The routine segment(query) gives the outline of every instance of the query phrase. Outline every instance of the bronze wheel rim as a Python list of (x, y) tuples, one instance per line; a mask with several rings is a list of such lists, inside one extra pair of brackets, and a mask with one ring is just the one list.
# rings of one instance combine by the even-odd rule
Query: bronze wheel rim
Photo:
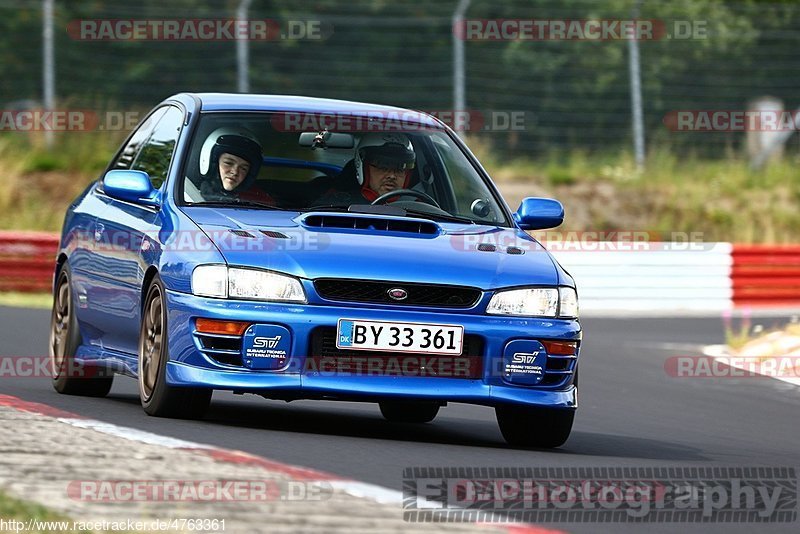
[(61, 281), (56, 292), (51, 320), (50, 352), (53, 377), (58, 377), (61, 373), (65, 363), (70, 326), (72, 317), (71, 296), (68, 277), (62, 276)]
[(150, 298), (145, 308), (139, 346), (139, 381), (142, 398), (146, 400), (150, 398), (155, 387), (163, 350), (164, 331), (163, 302), (161, 292), (157, 285), (151, 291)]

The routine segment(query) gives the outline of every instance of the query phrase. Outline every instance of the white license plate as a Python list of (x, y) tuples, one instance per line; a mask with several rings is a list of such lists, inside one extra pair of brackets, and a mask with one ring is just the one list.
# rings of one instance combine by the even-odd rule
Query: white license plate
[(384, 321), (375, 321), (340, 319), (338, 323), (336, 347), (342, 349), (370, 350), (411, 353), (446, 354), (457, 355), (462, 354), (463, 338), (463, 326), (419, 323), (400, 323)]

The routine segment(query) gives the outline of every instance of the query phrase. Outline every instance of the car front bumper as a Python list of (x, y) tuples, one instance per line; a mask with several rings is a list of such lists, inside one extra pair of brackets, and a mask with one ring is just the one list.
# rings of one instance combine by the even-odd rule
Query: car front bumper
[[(357, 400), (404, 399), (447, 401), (486, 405), (512, 404), (572, 408), (577, 407), (577, 389), (572, 382), (573, 371), (577, 368), (578, 352), (562, 382), (552, 385), (527, 386), (509, 383), (502, 371), (504, 355), (511, 340), (581, 340), (581, 327), (577, 320), (507, 317), (457, 312), (339, 304), (333, 305), (282, 304), (205, 298), (167, 290), (170, 360), (167, 365), (166, 382), (173, 386), (201, 387), (259, 394), (277, 398), (323, 398)], [(335, 327), (341, 318), (385, 321), (463, 325), (465, 335), (481, 336), (482, 342), (479, 376), (474, 378), (426, 376), (378, 376), (366, 374), (320, 372), (305, 365), (311, 355), (311, 340), (314, 330), (321, 327)], [(287, 365), (280, 370), (257, 370), (220, 363), (204, 352), (194, 333), (195, 318), (217, 319), (283, 326), (289, 330), (292, 338)]]

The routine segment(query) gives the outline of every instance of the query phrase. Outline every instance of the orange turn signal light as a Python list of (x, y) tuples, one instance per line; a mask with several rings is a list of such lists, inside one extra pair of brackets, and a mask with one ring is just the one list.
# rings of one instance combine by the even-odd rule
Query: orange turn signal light
[(575, 355), (577, 348), (577, 342), (573, 341), (541, 341), (544, 346), (547, 353), (551, 355)]
[(196, 319), (196, 328), (197, 332), (213, 334), (242, 335), (251, 324), (250, 322), (237, 321), (217, 320), (201, 318)]

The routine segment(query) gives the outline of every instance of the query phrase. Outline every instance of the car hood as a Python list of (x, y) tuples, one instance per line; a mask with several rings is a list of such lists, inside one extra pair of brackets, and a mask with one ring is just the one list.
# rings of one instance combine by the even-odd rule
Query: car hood
[[(550, 254), (528, 235), (515, 228), (435, 222), (423, 219), (328, 212), (304, 213), (232, 208), (188, 207), (183, 210), (214, 243), (229, 264), (273, 270), (304, 278), (338, 278), (463, 285), (488, 289), (527, 285), (554, 285), (559, 283), (559, 270)], [(417, 224), (422, 230), (416, 233), (392, 230), (390, 225), (397, 224)], [(342, 218), (352, 219), (359, 228), (330, 227), (331, 222), (341, 224)], [(493, 251), (478, 251), (478, 244), (492, 244), (497, 248)], [(508, 247), (518, 248), (509, 254)]]

